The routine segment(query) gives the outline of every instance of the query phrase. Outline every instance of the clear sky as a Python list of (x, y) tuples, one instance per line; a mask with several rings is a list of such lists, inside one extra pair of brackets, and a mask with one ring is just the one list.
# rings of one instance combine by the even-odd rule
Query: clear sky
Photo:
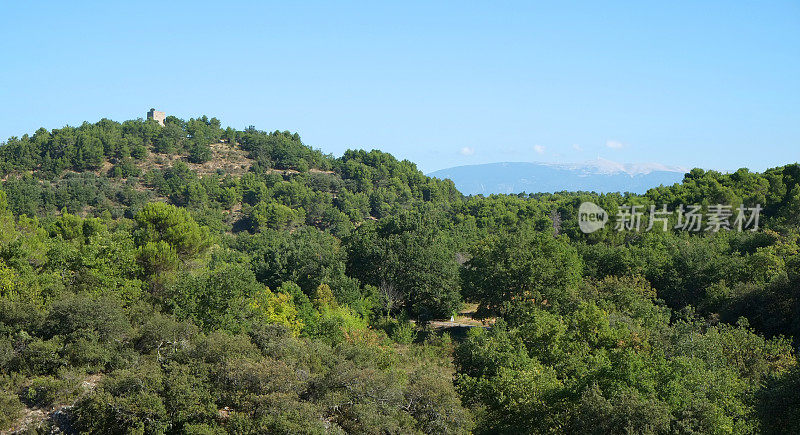
[(0, 138), (106, 118), (121, 120), (143, 117), (150, 106), (185, 119), (202, 114), (218, 117), (224, 125), (298, 131), (308, 144), (339, 156), (347, 148), (381, 149), (415, 162), (425, 172), (457, 165), (504, 161), (577, 162), (601, 157), (622, 162), (649, 162), (730, 170), (745, 166), (759, 170), (800, 160), (800, 1), (544, 2), (398, 2), (394, 4), (335, 2), (172, 2), (10, 2), (3, 5), (0, 27)]

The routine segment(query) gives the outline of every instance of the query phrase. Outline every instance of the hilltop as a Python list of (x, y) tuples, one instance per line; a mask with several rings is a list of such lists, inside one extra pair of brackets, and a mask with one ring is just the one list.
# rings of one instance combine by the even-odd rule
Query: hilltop
[[(451, 183), (430, 179), (421, 174), (411, 162), (398, 161), (386, 153), (353, 151), (338, 159), (303, 144), (298, 134), (283, 131), (265, 132), (251, 128), (241, 131), (221, 128), (218, 119), (202, 117), (185, 121), (169, 116), (163, 127), (153, 120), (133, 120), (120, 123), (105, 119), (96, 123), (50, 130), (41, 129), (31, 135), (11, 138), (0, 147), (0, 170), (12, 209), (21, 214), (43, 215), (64, 210), (84, 216), (99, 216), (107, 211), (112, 217), (131, 216), (146, 202), (154, 200), (166, 201), (198, 210), (213, 209), (230, 215), (225, 220), (232, 227), (241, 217), (242, 208), (252, 222), (267, 219), (280, 220), (262, 224), (277, 227), (289, 225), (293, 221), (313, 221), (325, 229), (344, 221), (357, 222), (386, 213), (378, 200), (349, 202), (350, 194), (367, 193), (378, 187), (382, 193), (404, 197), (405, 202), (431, 195), (458, 196)], [(271, 188), (291, 189), (282, 193), (291, 196), (288, 208), (261, 210), (272, 217), (253, 218), (251, 207), (262, 201)], [(328, 198), (324, 201), (310, 198), (312, 191), (318, 191)], [(281, 182), (289, 182), (295, 178), (298, 182), (284, 186)]]

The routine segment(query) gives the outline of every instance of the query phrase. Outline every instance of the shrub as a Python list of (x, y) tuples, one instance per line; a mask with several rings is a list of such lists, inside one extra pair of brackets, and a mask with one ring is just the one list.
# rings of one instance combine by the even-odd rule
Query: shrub
[(18, 421), (22, 414), (23, 406), (17, 396), (7, 392), (0, 392), (0, 429), (9, 429), (12, 425)]
[(76, 396), (79, 390), (79, 386), (75, 380), (69, 379), (57, 379), (51, 376), (41, 376), (32, 378), (28, 386), (25, 390), (23, 394), (25, 401), (29, 406), (33, 406), (45, 408), (61, 403), (65, 403)]

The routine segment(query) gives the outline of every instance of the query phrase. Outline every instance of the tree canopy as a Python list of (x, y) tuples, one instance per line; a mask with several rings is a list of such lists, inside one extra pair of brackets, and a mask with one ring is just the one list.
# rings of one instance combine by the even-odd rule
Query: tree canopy
[[(133, 433), (784, 433), (799, 422), (797, 344), (800, 328), (800, 165), (793, 163), (758, 173), (743, 169), (730, 173), (692, 169), (678, 185), (655, 187), (645, 194), (569, 192), (464, 197), (450, 181), (426, 177), (414, 164), (378, 150), (349, 150), (337, 158), (304, 143), (296, 132), (224, 129), (219, 120), (202, 116), (187, 121), (170, 116), (163, 125), (139, 119), (119, 123), (107, 119), (9, 138), (0, 151), (0, 430)], [(666, 231), (618, 231), (610, 226), (587, 235), (579, 230), (578, 209), (587, 200), (615, 215), (627, 207), (696, 204), (703, 212), (718, 204), (763, 208), (758, 231), (681, 231), (671, 216)]]

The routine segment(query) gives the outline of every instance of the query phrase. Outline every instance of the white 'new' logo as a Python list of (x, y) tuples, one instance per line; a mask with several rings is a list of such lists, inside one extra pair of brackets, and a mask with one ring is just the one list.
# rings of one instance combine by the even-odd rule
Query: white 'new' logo
[(600, 229), (609, 221), (609, 215), (605, 210), (599, 206), (591, 202), (583, 202), (580, 206), (578, 212), (578, 221), (580, 230), (585, 233), (591, 233)]

